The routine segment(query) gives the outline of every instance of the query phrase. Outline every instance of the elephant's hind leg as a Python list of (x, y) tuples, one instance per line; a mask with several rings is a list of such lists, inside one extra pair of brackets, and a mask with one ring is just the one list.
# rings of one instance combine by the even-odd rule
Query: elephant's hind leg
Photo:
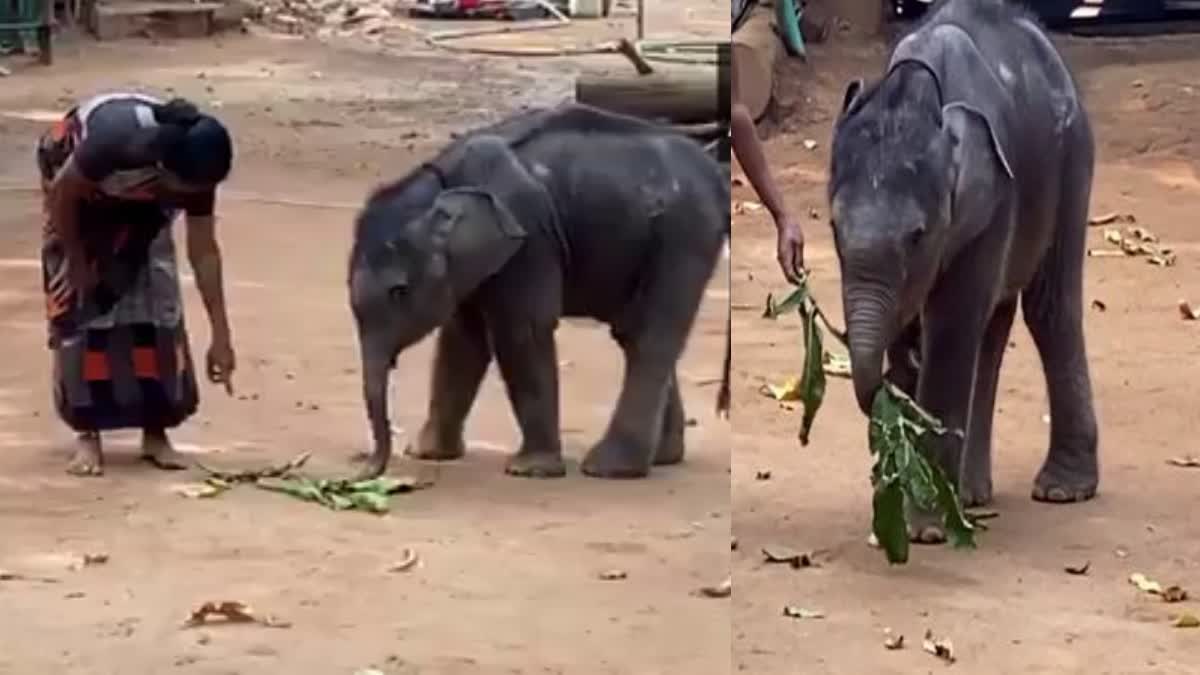
[[(646, 476), (659, 455), (676, 364), (688, 338), (719, 251), (714, 247), (713, 256), (698, 255), (694, 246), (684, 245), (666, 248), (657, 258), (649, 272), (646, 286), (621, 326), (614, 326), (614, 333), (619, 335), (626, 357), (625, 377), (613, 417), (602, 440), (590, 450), (581, 467), (585, 474), (604, 478), (636, 478)], [(680, 404), (677, 419), (683, 417)], [(669, 452), (663, 459), (671, 459)]]
[(667, 400), (663, 415), (663, 429), (654, 460), (654, 465), (671, 465), (680, 463), (684, 460), (685, 448), (685, 435), (686, 419), (681, 394), (679, 390), (677, 374), (672, 373), (667, 395)]
[(1087, 500), (1095, 495), (1099, 483), (1098, 432), (1084, 338), (1082, 277), (1090, 180), (1090, 170), (1074, 169), (1083, 175), (1069, 177), (1064, 182), (1063, 202), (1059, 208), (1056, 238), (1034, 280), (1022, 295), (1022, 309), (1041, 357), (1050, 404), (1050, 444), (1046, 459), (1035, 480), (1032, 495), (1035, 500), (1061, 503)]

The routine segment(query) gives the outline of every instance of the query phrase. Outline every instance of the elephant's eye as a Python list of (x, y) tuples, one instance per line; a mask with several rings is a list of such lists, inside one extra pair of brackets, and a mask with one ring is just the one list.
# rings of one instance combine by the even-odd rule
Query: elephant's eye
[(409, 289), (407, 285), (400, 284), (389, 287), (389, 298), (394, 301), (401, 301), (406, 298)]

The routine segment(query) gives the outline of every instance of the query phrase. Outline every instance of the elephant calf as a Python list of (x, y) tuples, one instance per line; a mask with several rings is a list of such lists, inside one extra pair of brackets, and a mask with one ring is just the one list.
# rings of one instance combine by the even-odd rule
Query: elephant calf
[(392, 455), (386, 380), (398, 354), (440, 326), (427, 421), (406, 453), (422, 459), (453, 459), (464, 455), (463, 425), (490, 362), (495, 356), (522, 434), (520, 449), (507, 461), (506, 472), (518, 476), (553, 477), (565, 475), (559, 429), (559, 386), (554, 332), (561, 316), (588, 317), (608, 323), (625, 356), (624, 384), (606, 433), (586, 456), (581, 469), (588, 475), (614, 478), (646, 476), (652, 464), (672, 464), (683, 460), (685, 418), (675, 369), (729, 231), (729, 185), (718, 163), (695, 141), (639, 120), (573, 104), (519, 114), (453, 142), (434, 159), (372, 195), (357, 220), (349, 274), (350, 301), (357, 324), (363, 363), (364, 392), (375, 445), (361, 475), (383, 473)]
[[(1094, 156), (1092, 133), (1071, 73), (1038, 24), (1023, 11), (1002, 0), (946, 0), (933, 7), (921, 24), (895, 47), (883, 79), (867, 89), (858, 81), (849, 85), (835, 130), (829, 190), (833, 229), (840, 265), (854, 386), (860, 407), (867, 413), (880, 386), (885, 351), (901, 387), (914, 388), (919, 403), (954, 429), (964, 430), (966, 441), (946, 439), (935, 458), (951, 479), (958, 479), (965, 503), (976, 506), (992, 499), (991, 444), (997, 380), (1018, 300), (1040, 355), (1049, 393), (1051, 421), (1048, 455), (1033, 485), (1034, 499), (1064, 503), (1092, 498), (1098, 488), (1098, 434), (1083, 333), (1082, 271)], [(913, 514), (917, 541), (940, 542), (945, 534), (930, 514)]]

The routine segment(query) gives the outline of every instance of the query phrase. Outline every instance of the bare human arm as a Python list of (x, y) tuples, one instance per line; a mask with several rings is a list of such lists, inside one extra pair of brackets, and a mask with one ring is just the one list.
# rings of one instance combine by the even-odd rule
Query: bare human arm
[(206, 373), (211, 382), (225, 385), (227, 393), (232, 394), (232, 375), (236, 366), (223, 286), (222, 258), (215, 231), (215, 218), (211, 215), (199, 216), (188, 214), (186, 239), (188, 259), (194, 274), (197, 287), (210, 320), (211, 330), (211, 343), (206, 356)]
[(733, 151), (752, 186), (773, 217), (777, 231), (777, 259), (785, 277), (793, 283), (799, 283), (803, 276), (803, 254), (804, 240), (801, 228), (788, 209), (771, 175), (753, 119), (748, 109), (740, 100), (735, 68), (731, 80), (732, 97), (731, 116), (731, 131)]
[[(96, 280), (87, 263), (83, 241), (79, 229), (81, 205), (90, 193), (96, 189), (95, 184), (81, 173), (73, 159), (68, 159), (51, 183), (47, 199), (47, 206), (50, 220), (64, 247), (70, 284), (80, 298), (92, 289)], [(59, 292), (53, 286), (51, 292)]]

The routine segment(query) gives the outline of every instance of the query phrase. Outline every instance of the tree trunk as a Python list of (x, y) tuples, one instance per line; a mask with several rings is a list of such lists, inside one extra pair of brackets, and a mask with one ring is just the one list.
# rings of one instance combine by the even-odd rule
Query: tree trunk
[(576, 81), (576, 101), (615, 112), (644, 118), (681, 124), (693, 124), (711, 122), (719, 119), (718, 108), (719, 103), (717, 70), (715, 66), (703, 65), (669, 67), (655, 62), (655, 72), (647, 75), (629, 74), (581, 74)]
[(752, 117), (757, 121), (764, 114), (773, 96), (773, 78), (775, 63), (782, 51), (782, 43), (774, 31), (772, 12), (759, 7), (751, 8), (751, 14), (732, 37), (732, 78), (736, 81), (740, 103), (746, 105)]

